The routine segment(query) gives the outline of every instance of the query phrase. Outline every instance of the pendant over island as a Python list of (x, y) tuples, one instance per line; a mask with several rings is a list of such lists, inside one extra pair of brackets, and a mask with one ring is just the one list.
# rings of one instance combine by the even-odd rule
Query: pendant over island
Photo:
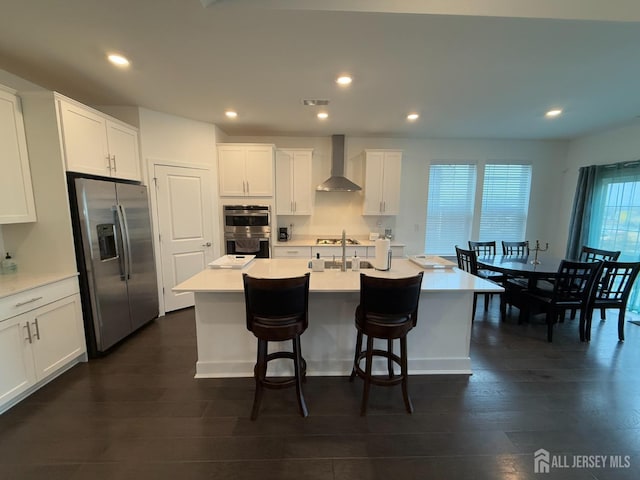
[[(349, 375), (352, 367), (356, 336), (354, 313), (359, 302), (360, 274), (389, 278), (409, 277), (424, 269), (417, 325), (408, 335), (409, 374), (471, 374), (470, 345), (474, 293), (499, 293), (504, 290), (501, 286), (454, 268), (425, 268), (407, 259), (394, 259), (389, 271), (380, 271), (370, 268), (363, 268), (359, 271), (342, 271), (338, 268), (311, 272), (309, 292), (309, 327), (301, 337), (302, 353), (307, 363), (307, 376), (338, 376)], [(264, 278), (278, 278), (299, 276), (311, 271), (310, 262), (305, 259), (281, 258), (255, 259), (242, 268), (206, 269), (173, 288), (173, 292), (193, 292), (195, 296), (195, 311), (197, 346), (196, 378), (252, 377), (256, 357), (257, 339), (247, 329), (242, 273)], [(270, 375), (290, 375), (289, 362), (276, 363)], [(374, 365), (374, 372), (386, 372), (386, 361)], [(440, 258), (440, 264), (452, 267), (450, 262)], [(291, 349), (288, 341), (281, 349)]]

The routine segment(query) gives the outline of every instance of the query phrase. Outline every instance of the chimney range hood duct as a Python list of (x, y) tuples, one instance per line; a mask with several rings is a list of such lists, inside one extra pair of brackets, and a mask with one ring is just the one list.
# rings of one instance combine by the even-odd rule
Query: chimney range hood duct
[(317, 186), (316, 190), (329, 192), (334, 191), (340, 191), (344, 192), (357, 191), (361, 190), (361, 187), (347, 179), (344, 175), (345, 147), (345, 135), (332, 135), (331, 176), (321, 184)]

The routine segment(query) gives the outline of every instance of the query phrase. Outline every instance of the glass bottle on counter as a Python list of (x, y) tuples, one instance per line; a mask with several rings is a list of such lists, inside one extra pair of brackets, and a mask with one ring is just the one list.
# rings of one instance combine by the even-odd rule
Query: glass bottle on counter
[(2, 260), (1, 264), (0, 273), (4, 274), (8, 274), (15, 273), (17, 270), (17, 264), (10, 255), (9, 252), (6, 252), (6, 257)]

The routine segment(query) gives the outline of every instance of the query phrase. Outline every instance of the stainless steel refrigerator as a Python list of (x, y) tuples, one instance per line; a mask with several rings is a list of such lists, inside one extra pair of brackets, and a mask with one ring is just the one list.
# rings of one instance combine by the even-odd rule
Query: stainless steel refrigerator
[(89, 355), (94, 357), (102, 354), (136, 330), (158, 316), (158, 294), (147, 189), (144, 185), (89, 178), (79, 178), (69, 173), (68, 181), (77, 259), (79, 269), (84, 321)]

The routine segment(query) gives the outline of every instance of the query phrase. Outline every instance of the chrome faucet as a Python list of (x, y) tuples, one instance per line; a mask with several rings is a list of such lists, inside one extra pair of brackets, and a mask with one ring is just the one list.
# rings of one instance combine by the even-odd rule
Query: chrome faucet
[(346, 271), (346, 232), (343, 228), (342, 233), (341, 243), (342, 247), (342, 258), (341, 271), (344, 272)]

